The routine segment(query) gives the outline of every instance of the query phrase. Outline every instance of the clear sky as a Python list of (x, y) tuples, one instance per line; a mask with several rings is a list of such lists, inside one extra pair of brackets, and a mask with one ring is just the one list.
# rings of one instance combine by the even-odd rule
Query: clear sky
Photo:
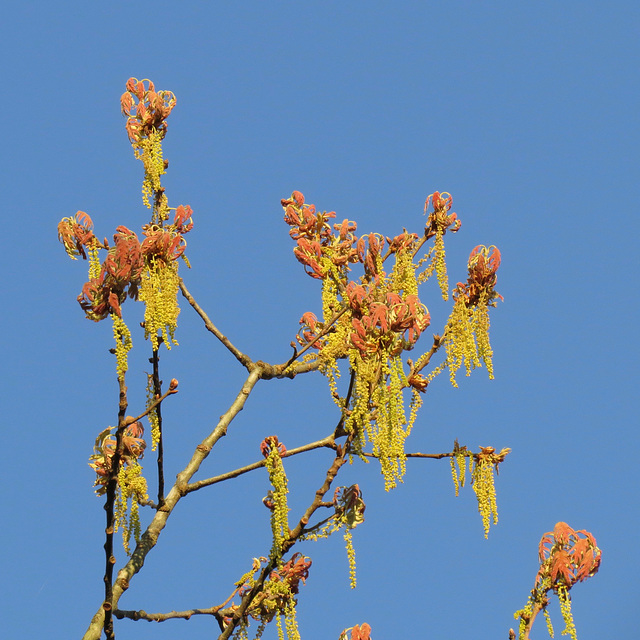
[[(447, 461), (411, 460), (404, 485), (385, 495), (377, 465), (353, 465), (340, 484), (359, 482), (367, 505), (366, 522), (354, 532), (359, 588), (349, 591), (346, 555), (340, 537), (301, 548), (315, 560), (300, 598), (299, 621), (304, 640), (336, 639), (343, 628), (368, 620), (375, 640), (405, 638), (506, 640), (513, 612), (523, 606), (537, 571), (537, 541), (560, 520), (594, 533), (604, 554), (599, 575), (574, 589), (574, 616), (581, 640), (637, 637), (638, 570), (638, 231), (638, 74), (640, 10), (637, 2), (377, 2), (8, 2), (0, 26), (5, 113), (1, 156), (4, 210), (3, 315), (2, 597), (0, 633), (4, 638), (79, 638), (102, 599), (104, 515), (87, 462), (97, 432), (118, 419), (110, 326), (87, 321), (75, 300), (86, 277), (85, 264), (70, 262), (55, 237), (57, 220), (83, 209), (93, 217), (98, 237), (111, 237), (119, 224), (138, 230), (148, 215), (140, 200), (141, 164), (133, 158), (118, 101), (128, 77), (148, 78), (178, 96), (164, 147), (171, 166), (164, 182), (171, 205), (191, 204), (196, 228), (187, 237), (192, 271), (181, 270), (190, 289), (218, 326), (255, 359), (284, 362), (303, 311), (319, 311), (319, 287), (295, 260), (279, 200), (297, 189), (318, 206), (358, 222), (360, 232), (422, 231), (424, 198), (435, 190), (451, 192), (463, 229), (446, 240), (451, 281), (464, 279), (467, 254), (476, 244), (497, 245), (503, 253), (497, 288), (505, 300), (492, 312), (495, 382), (482, 369), (452, 390), (445, 375), (431, 385), (407, 449), (432, 453), (451, 450), (454, 438), (469, 446), (512, 447), (498, 478), (499, 523), (485, 540), (470, 487), (455, 499)], [(256, 556), (269, 551), (268, 517), (260, 501), (267, 488), (266, 472), (262, 470), (183, 500), (120, 606), (153, 612), (218, 605)], [(162, 357), (163, 377), (180, 379), (180, 392), (165, 405), (167, 475), (170, 480), (231, 401), (244, 379), (243, 368), (209, 335), (191, 309), (184, 304), (177, 337), (182, 345)], [(275, 433), (291, 448), (324, 436), (336, 425), (336, 410), (320, 376), (262, 383), (198, 477), (208, 477), (258, 459), (260, 440)], [(211, 638), (211, 620), (119, 623), (117, 639)], [(331, 455), (321, 450), (288, 462), (294, 511), (307, 504)], [(142, 406), (149, 349), (137, 331), (129, 381), (133, 408)], [(437, 332), (448, 311), (432, 285), (423, 294)], [(129, 301), (124, 309), (134, 327), (140, 311)], [(554, 605), (557, 638), (563, 626)], [(547, 634), (540, 621), (534, 637)]]

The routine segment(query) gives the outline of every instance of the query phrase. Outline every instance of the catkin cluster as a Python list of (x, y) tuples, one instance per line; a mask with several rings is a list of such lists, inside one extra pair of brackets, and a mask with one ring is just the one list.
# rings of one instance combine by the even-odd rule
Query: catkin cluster
[(127, 555), (131, 555), (130, 542), (132, 534), (136, 542), (139, 542), (141, 530), (138, 500), (148, 500), (146, 479), (142, 475), (142, 468), (138, 462), (126, 465), (121, 465), (118, 474), (118, 486), (116, 497), (114, 513), (115, 519), (115, 531), (121, 528), (124, 548)]
[(177, 301), (177, 296), (179, 287), (178, 266), (176, 260), (168, 263), (159, 261), (150, 263), (143, 273), (139, 288), (139, 297), (145, 304), (145, 337), (151, 340), (153, 350), (157, 352), (161, 337), (168, 350), (172, 344), (178, 344), (174, 337), (177, 326), (177, 319), (180, 311)]

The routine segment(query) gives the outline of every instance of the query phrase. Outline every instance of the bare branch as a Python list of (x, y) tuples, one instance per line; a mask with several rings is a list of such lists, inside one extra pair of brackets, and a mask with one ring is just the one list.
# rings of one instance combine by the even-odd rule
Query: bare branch
[(151, 622), (162, 622), (171, 619), (183, 619), (188, 620), (194, 615), (210, 615), (217, 617), (220, 606), (202, 609), (196, 608), (184, 611), (173, 611), (166, 613), (148, 613), (143, 610), (136, 611), (130, 610), (121, 610), (117, 609), (112, 613), (116, 618), (121, 619), (127, 618), (135, 621), (140, 620), (145, 620)]
[(235, 347), (227, 337), (222, 334), (195, 300), (186, 287), (182, 278), (179, 281), (180, 288), (183, 295), (189, 303), (203, 320), (206, 328), (217, 337), (220, 341), (236, 358), (250, 372), (253, 365), (252, 359)]
[(170, 387), (162, 396), (156, 399), (153, 403), (149, 405), (145, 411), (134, 418), (127, 419), (120, 424), (118, 428), (122, 430), (127, 427), (134, 423), (139, 421), (153, 411), (157, 407), (169, 396), (178, 393), (178, 389)]
[[(237, 477), (253, 470), (264, 467), (265, 459), (259, 461), (226, 473), (210, 478), (201, 480), (187, 485), (184, 489), (184, 495), (202, 488), (208, 486)], [(336, 447), (333, 434), (323, 439), (295, 448), (286, 451), (281, 457), (284, 458), (292, 456), (319, 448), (326, 447), (335, 449)]]

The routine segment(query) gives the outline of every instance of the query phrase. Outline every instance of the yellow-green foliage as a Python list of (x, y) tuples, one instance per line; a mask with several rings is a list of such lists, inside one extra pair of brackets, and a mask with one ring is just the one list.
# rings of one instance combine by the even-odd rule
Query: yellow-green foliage
[(115, 519), (115, 531), (122, 528), (123, 545), (127, 555), (131, 555), (129, 543), (133, 533), (135, 541), (139, 542), (141, 529), (140, 525), (138, 500), (144, 500), (148, 499), (146, 479), (142, 476), (142, 467), (136, 462), (128, 465), (121, 465), (118, 475), (118, 486), (116, 497), (114, 513)]
[(143, 273), (139, 289), (139, 297), (145, 304), (145, 338), (151, 338), (153, 350), (157, 351), (159, 344), (159, 334), (162, 335), (163, 341), (167, 348), (171, 350), (171, 344), (178, 345), (174, 337), (177, 326), (177, 318), (180, 312), (177, 300), (179, 287), (178, 266), (176, 260), (168, 263), (158, 261), (154, 264), (150, 264)]
[(116, 345), (115, 349), (116, 357), (116, 367), (118, 379), (122, 380), (128, 368), (128, 353), (132, 347), (132, 341), (130, 331), (123, 319), (116, 314), (111, 313), (111, 317), (113, 325), (113, 333)]

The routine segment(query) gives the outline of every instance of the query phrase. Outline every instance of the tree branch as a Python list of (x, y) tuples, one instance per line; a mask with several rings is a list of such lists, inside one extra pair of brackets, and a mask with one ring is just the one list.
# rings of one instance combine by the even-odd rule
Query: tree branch
[[(146, 556), (156, 544), (170, 514), (183, 495), (184, 488), (196, 472), (217, 441), (226, 434), (229, 424), (243, 408), (248, 397), (261, 375), (260, 367), (254, 367), (245, 382), (242, 388), (229, 408), (221, 417), (215, 428), (196, 448), (191, 460), (182, 472), (178, 474), (176, 481), (166, 497), (164, 506), (157, 510), (151, 522), (145, 531), (126, 565), (119, 571), (108, 605), (112, 609), (116, 607), (120, 598), (129, 585), (131, 578), (141, 569), (144, 564)], [(100, 640), (105, 618), (105, 609), (102, 605), (92, 619), (87, 630), (83, 636), (83, 640)]]
[(235, 347), (227, 337), (222, 334), (209, 318), (208, 316), (195, 300), (186, 287), (182, 278), (179, 281), (180, 290), (185, 298), (203, 320), (206, 328), (217, 337), (220, 341), (236, 358), (246, 369), (250, 371), (254, 363), (249, 356), (245, 354)]
[(219, 606), (202, 609), (196, 608), (184, 611), (173, 611), (166, 613), (148, 613), (143, 610), (136, 611), (130, 610), (121, 610), (117, 609), (112, 613), (116, 618), (121, 619), (127, 618), (135, 621), (140, 620), (145, 620), (151, 622), (162, 622), (171, 619), (183, 619), (188, 620), (194, 615), (210, 615), (217, 617)]
[[(265, 459), (259, 461), (220, 475), (188, 484), (183, 491), (185, 495), (202, 488), (208, 486), (237, 477), (251, 471), (265, 466)], [(323, 439), (295, 448), (286, 451), (281, 457), (284, 458), (292, 456), (319, 448), (325, 447), (335, 449), (336, 445), (332, 434)]]
[[(350, 432), (344, 445), (336, 445), (336, 456), (327, 472), (323, 484), (315, 493), (314, 499), (303, 515), (294, 529), (290, 531), (289, 539), (283, 542), (282, 549), (282, 555), (288, 552), (296, 543), (299, 537), (304, 534), (305, 528), (310, 518), (316, 510), (323, 506), (323, 499), (340, 469), (344, 464), (355, 432)], [(276, 558), (271, 558), (262, 570), (256, 582), (249, 592), (242, 599), (240, 605), (231, 612), (231, 620), (217, 640), (228, 640), (246, 613), (255, 597), (262, 591), (266, 579), (277, 566)]]
[[(163, 439), (162, 424), (161, 403), (159, 403), (155, 409), (157, 420), (158, 429), (157, 454), (158, 486), (158, 508), (162, 507), (164, 503), (164, 479), (163, 456)], [(162, 384), (159, 373), (159, 359), (158, 350), (154, 349), (151, 361), (153, 368), (152, 380), (154, 397), (159, 398), (162, 396)]]

